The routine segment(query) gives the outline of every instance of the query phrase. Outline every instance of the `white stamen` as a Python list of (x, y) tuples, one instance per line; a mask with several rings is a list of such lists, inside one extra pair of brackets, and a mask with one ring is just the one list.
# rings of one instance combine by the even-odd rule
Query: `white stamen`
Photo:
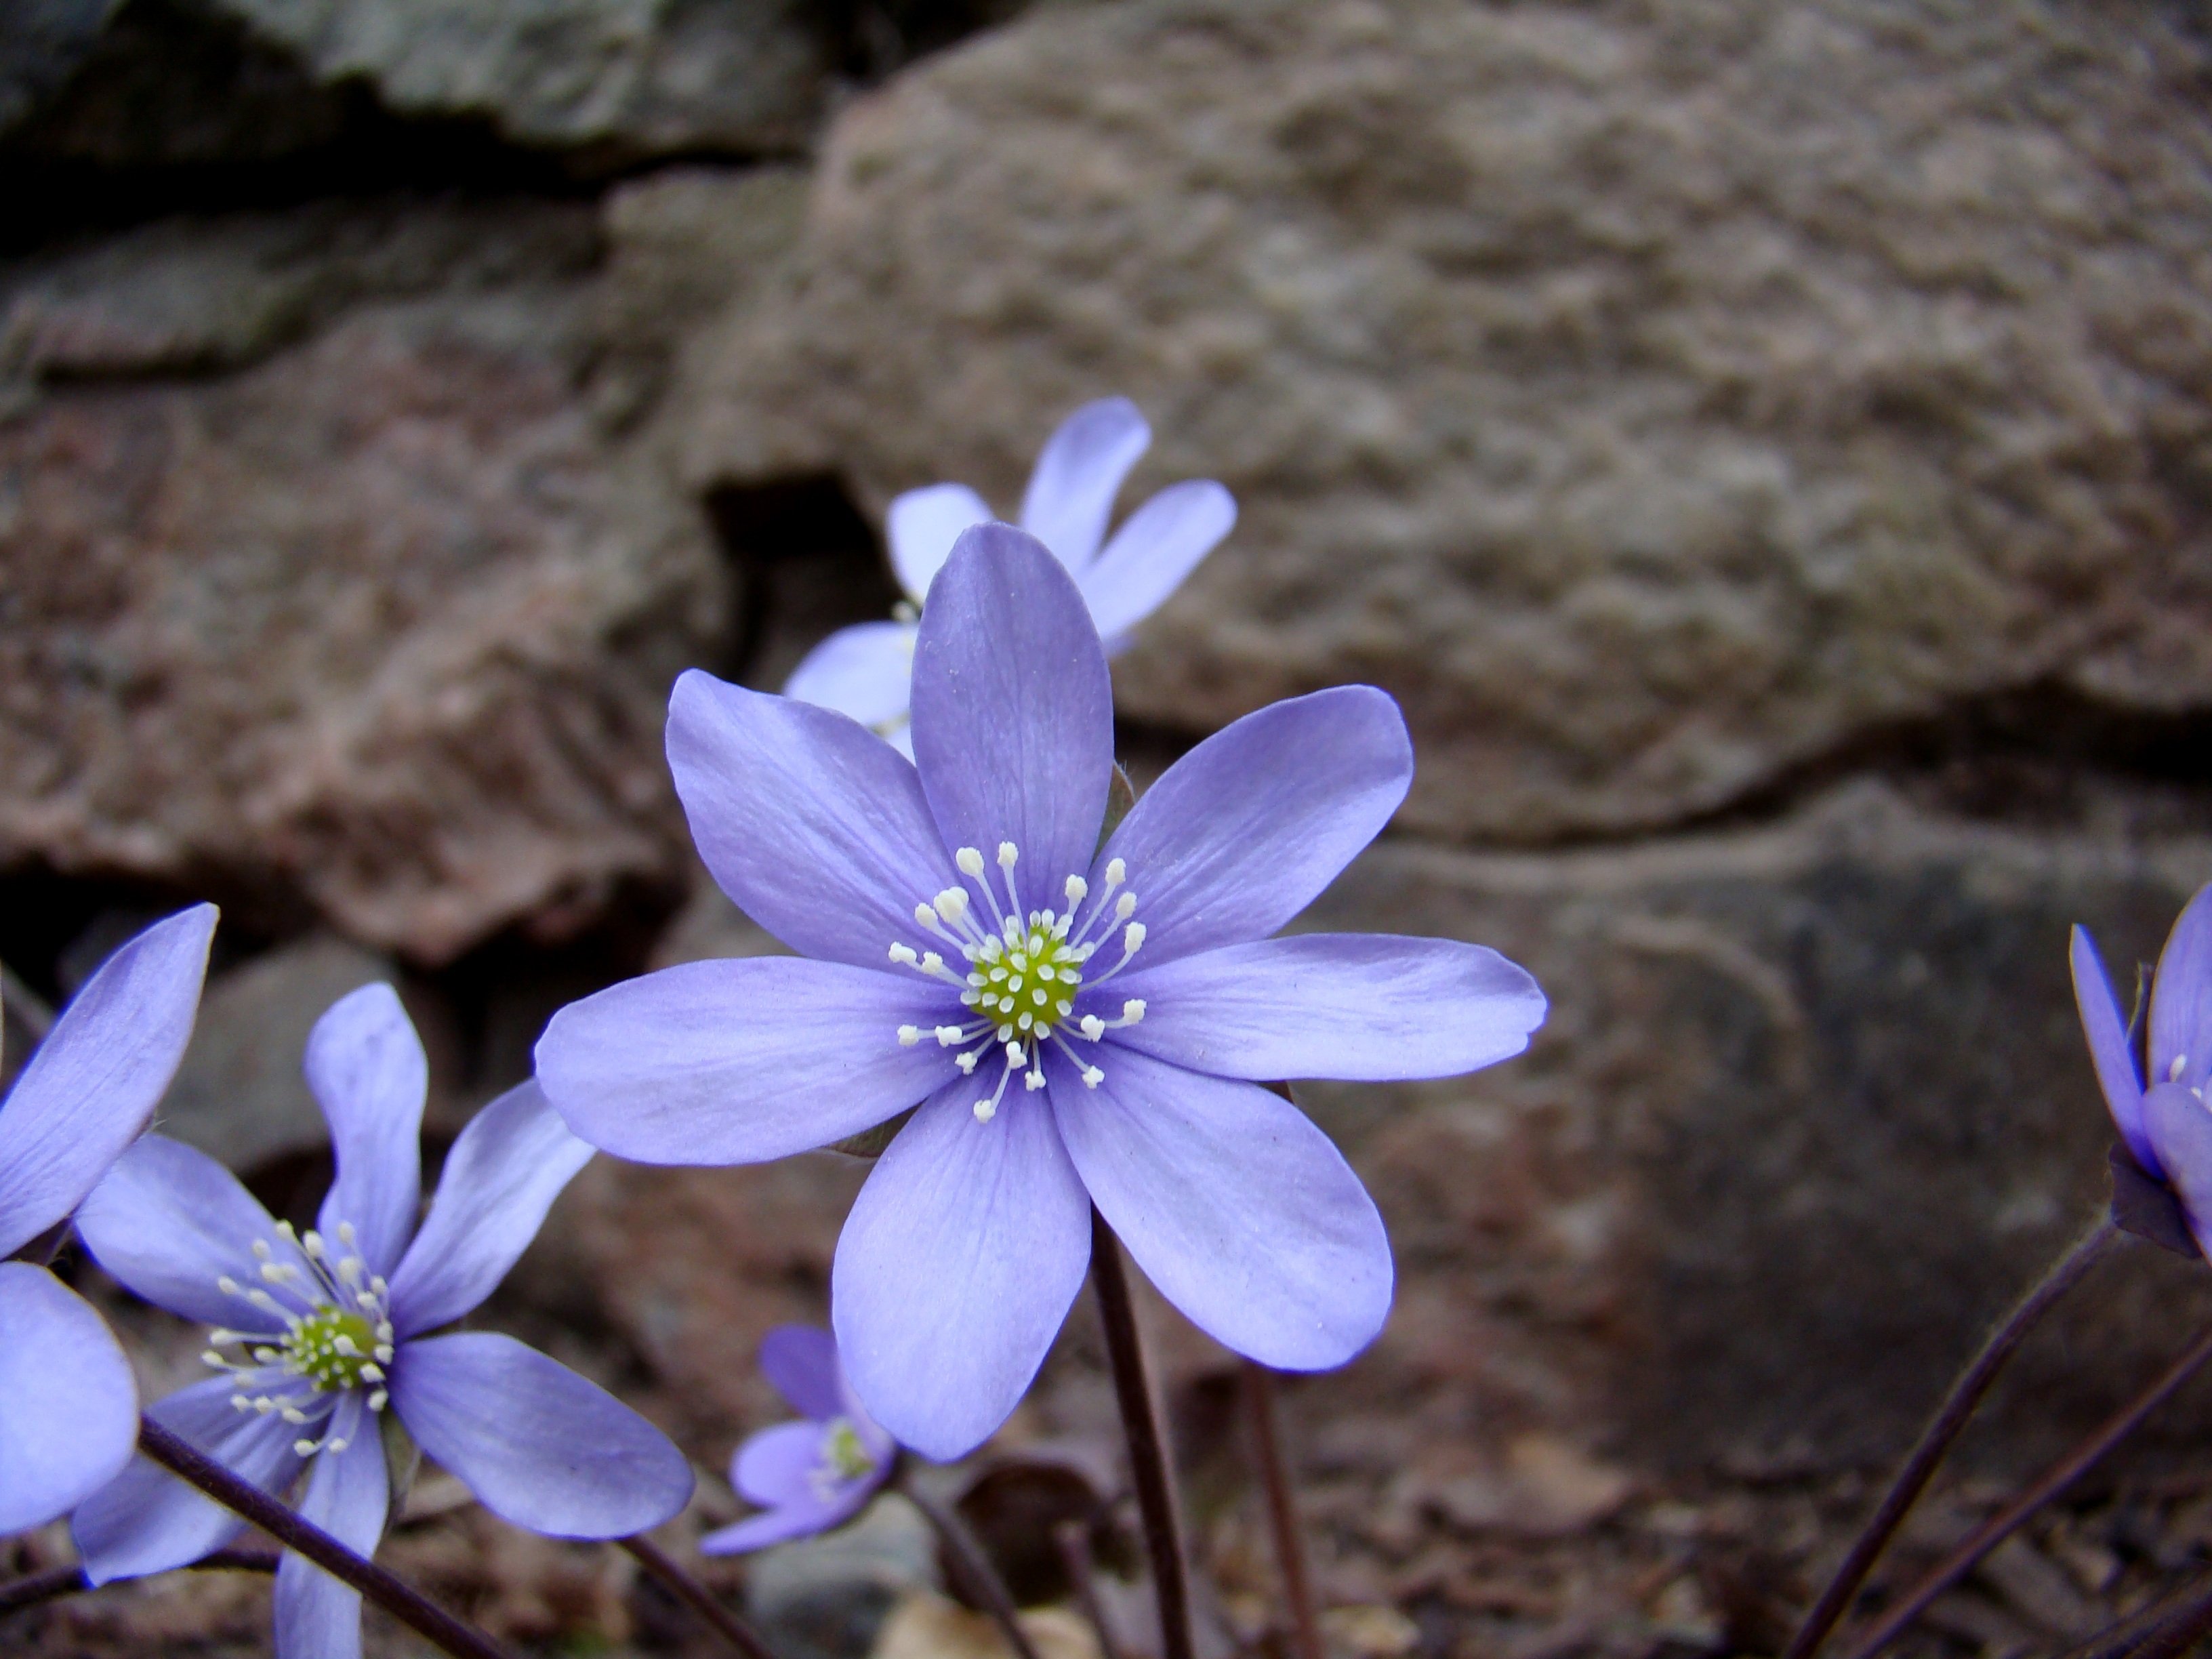
[(1142, 999), (1133, 999), (1124, 1001), (1122, 1014), (1122, 1022), (1127, 1024), (1133, 1024), (1140, 1022), (1146, 1014), (1146, 1004)]
[(350, 1222), (342, 1221), (337, 1230), (337, 1237), (342, 1246), (349, 1248), (356, 1242), (357, 1235), (356, 1228)]
[(946, 921), (957, 926), (963, 920), (969, 905), (969, 895), (963, 890), (957, 888), (950, 888), (936, 896), (935, 906), (938, 912)]
[(1126, 878), (1126, 863), (1121, 858), (1117, 857), (1109, 861), (1105, 873), (1106, 881), (1109, 887), (1119, 886)]
[(388, 1391), (379, 1388), (370, 1395), (367, 1403), (369, 1410), (373, 1413), (381, 1412), (388, 1401)]
[(1127, 921), (1135, 910), (1137, 900), (1133, 893), (1124, 892), (1115, 902), (1115, 914), (1117, 921)]
[(1080, 903), (1088, 894), (1088, 884), (1082, 876), (1072, 875), (1066, 879), (1064, 890), (1071, 908)]
[(938, 914), (928, 903), (917, 903), (913, 913), (918, 924), (927, 929), (934, 930), (938, 925)]
[(973, 848), (963, 847), (956, 852), (956, 864), (963, 873), (972, 878), (982, 876), (984, 863), (980, 851)]
[(2168, 1081), (2178, 1082), (2184, 1073), (2187, 1062), (2187, 1055), (2184, 1054), (2176, 1055), (2171, 1063), (2168, 1076)]
[(919, 962), (918, 955), (912, 948), (902, 943), (895, 943), (890, 947), (889, 959), (895, 963), (904, 966), (917, 966)]
[(996, 856), (998, 866), (1004, 871), (1012, 871), (1018, 861), (1018, 853), (1015, 842), (1003, 842), (999, 844)]
[(994, 1099), (985, 1099), (975, 1102), (973, 1108), (973, 1115), (978, 1122), (986, 1123), (991, 1121), (995, 1115), (997, 1109), (997, 1101)]
[(897, 1040), (902, 1047), (914, 1047), (920, 1042), (921, 1032), (918, 1026), (911, 1024), (902, 1024), (897, 1028)]
[(1085, 1016), (1081, 1021), (1079, 1028), (1083, 1036), (1091, 1041), (1096, 1042), (1101, 1038), (1106, 1028), (1105, 1024), (1100, 1017), (1094, 1014)]
[(961, 1040), (963, 1034), (962, 1027), (950, 1025), (939, 1025), (934, 1029), (934, 1035), (940, 1047), (951, 1047)]
[(1033, 1070), (1026, 1074), (1024, 1079), (1025, 1091), (1032, 1092), (1040, 1091), (1046, 1086), (1046, 1079), (1041, 1071)]
[(1086, 1087), (1095, 1089), (1103, 1079), (1104, 1073), (1101, 1069), (1095, 1066), (1086, 1067), (1080, 1074), (1081, 1079)]

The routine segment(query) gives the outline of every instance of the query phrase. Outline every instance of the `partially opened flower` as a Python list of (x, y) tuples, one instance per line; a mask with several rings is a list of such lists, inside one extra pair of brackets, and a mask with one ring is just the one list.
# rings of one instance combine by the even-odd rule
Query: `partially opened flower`
[[(1120, 648), (1130, 630), (1165, 601), (1235, 525), (1235, 501), (1220, 483), (1206, 480), (1177, 482), (1148, 498), (1109, 539), (1105, 532), (1121, 484), (1151, 443), (1151, 429), (1129, 399), (1110, 397), (1084, 404), (1056, 428), (1036, 462), (1023, 501), (1019, 525), (1052, 551), (1073, 574), (1109, 651)], [(811, 651), (786, 683), (785, 695), (845, 713), (883, 735), (909, 757), (909, 682), (917, 634), (914, 615), (962, 532), (996, 517), (980, 495), (964, 484), (940, 483), (906, 492), (891, 501), (886, 527), (894, 569), (908, 597), (896, 619), (842, 629)]]
[(855, 1516), (893, 1472), (897, 1447), (852, 1393), (830, 1332), (793, 1324), (772, 1329), (762, 1344), (761, 1370), (803, 1418), (764, 1430), (747, 1438), (732, 1460), (729, 1479), (739, 1493), (765, 1512), (706, 1535), (698, 1547), (708, 1554), (739, 1553), (827, 1530)]
[(2204, 1098), (2208, 1077), (2212, 1077), (2212, 885), (2199, 891), (2180, 914), (2165, 945), (2153, 979), (2147, 1033), (2149, 1074), (2147, 1086), (2115, 993), (2087, 931), (2077, 926), (2072, 932), (2071, 958), (2077, 1004), (2102, 1091), (2126, 1150), (2142, 1173), (2172, 1193), (2201, 1253), (2212, 1253), (2212, 1108)]
[(1409, 785), (1412, 752), (1395, 704), (1372, 687), (1345, 687), (1276, 704), (1235, 723), (1182, 757), (1099, 845), (1114, 765), (1108, 665), (1081, 596), (1066, 569), (1029, 535), (996, 524), (969, 530), (933, 586), (915, 656), (913, 766), (841, 715), (687, 673), (671, 700), (669, 758), (700, 852), (728, 896), (801, 956), (688, 963), (612, 988), (556, 1014), (537, 1049), (540, 1083), (574, 1130), (609, 1152), (657, 1164), (748, 1164), (836, 1142), (920, 1104), (874, 1166), (842, 1234), (832, 1271), (836, 1342), (860, 1399), (898, 1442), (934, 1459), (963, 1455), (999, 1426), (1029, 1384), (1087, 1271), (1093, 1203), (1169, 1300), (1227, 1346), (1280, 1369), (1338, 1365), (1377, 1334), (1390, 1304), (1393, 1268), (1381, 1219), (1357, 1177), (1316, 1126), (1261, 1079), (1433, 1078), (1472, 1070), (1521, 1051), (1546, 1009), (1534, 981), (1492, 950), (1445, 939), (1324, 934), (1273, 939), (1387, 823)]
[(128, 1363), (102, 1320), (39, 1261), (7, 1261), (65, 1223), (143, 1128), (179, 1064), (193, 1027), (217, 911), (202, 903), (154, 925), (112, 953), (56, 1022), (0, 1109), (0, 1534), (50, 1522), (112, 1478), (129, 1459), (137, 1434), (137, 1394)]
[[(458, 1136), (418, 1230), (419, 1132), (428, 1075), (422, 1046), (391, 988), (373, 984), (343, 998), (319, 1019), (307, 1042), (306, 1073), (330, 1127), (337, 1170), (314, 1228), (301, 1234), (271, 1217), (227, 1170), (201, 1152), (155, 1134), (117, 1162), (79, 1213), (79, 1232), (102, 1267), (139, 1296), (183, 1316), (216, 1325), (206, 1359), (219, 1375), (167, 1396), (149, 1414), (248, 1480), (278, 1494), (305, 1479), (301, 1511), (362, 1555), (374, 1552), (386, 1522), (390, 1486), (380, 1420), (390, 1409), (424, 1450), (500, 1516), (541, 1534), (586, 1539), (624, 1535), (659, 1523), (687, 1503), (693, 1480), (684, 1459), (653, 1425), (590, 1382), (511, 1338), (489, 1333), (427, 1335), (475, 1310), (535, 1237), (550, 1205), (591, 1156), (528, 1084), (495, 1099)], [(77, 1510), (74, 1531), (94, 1583), (180, 1567), (226, 1544), (242, 1522), (143, 1457)], [(359, 1653), (358, 1594), (289, 1553), (277, 1571), (277, 1652), (300, 1659)]]

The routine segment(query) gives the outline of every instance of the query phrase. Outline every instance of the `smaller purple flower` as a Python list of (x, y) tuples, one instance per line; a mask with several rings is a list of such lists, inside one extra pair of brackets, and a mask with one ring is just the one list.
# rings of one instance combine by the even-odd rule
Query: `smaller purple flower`
[[(486, 1105), (453, 1142), (437, 1193), (418, 1225), (419, 1133), (428, 1082), (423, 1048), (391, 987), (377, 983), (347, 995), (325, 1013), (308, 1038), (305, 1072), (331, 1128), (337, 1176), (311, 1231), (274, 1220), (230, 1172), (201, 1152), (155, 1134), (118, 1160), (78, 1214), (79, 1233), (102, 1267), (139, 1296), (185, 1317), (216, 1325), (205, 1360), (218, 1374), (153, 1406), (151, 1417), (267, 1491), (280, 1494), (304, 1478), (301, 1512), (361, 1554), (373, 1553), (385, 1528), (391, 1493), (380, 1419), (388, 1407), (422, 1449), (503, 1519), (545, 1535), (580, 1538), (621, 1537), (660, 1523), (685, 1505), (694, 1484), (686, 1460), (652, 1425), (589, 1381), (511, 1338), (487, 1332), (428, 1335), (478, 1307), (536, 1235), (551, 1203), (592, 1156), (528, 1083)], [(179, 1568), (223, 1546), (243, 1524), (210, 1499), (140, 1457), (76, 1510), (73, 1527), (88, 1577), (94, 1584)], [(359, 1595), (289, 1553), (276, 1574), (276, 1652), (286, 1659), (338, 1659), (360, 1654)]]
[(868, 1414), (849, 1387), (832, 1334), (817, 1328), (789, 1324), (770, 1331), (762, 1344), (761, 1365), (763, 1373), (804, 1419), (778, 1425), (748, 1437), (732, 1462), (730, 1480), (740, 1494), (766, 1511), (703, 1537), (698, 1547), (708, 1555), (739, 1553), (828, 1530), (853, 1517), (893, 1474), (897, 1444)]
[(137, 1433), (137, 1395), (129, 1364), (100, 1316), (38, 1262), (8, 1260), (66, 1221), (144, 1127), (180, 1061), (193, 1028), (216, 910), (202, 903), (147, 928), (110, 957), (59, 1018), (0, 1109), (0, 1535), (52, 1521), (111, 1480), (129, 1461)]
[[(1163, 604), (1234, 526), (1237, 510), (1229, 490), (1210, 479), (1173, 483), (1146, 500), (1109, 539), (1106, 527), (1122, 483), (1151, 444), (1151, 429), (1133, 402), (1115, 396), (1081, 405), (1056, 428), (1035, 464), (1022, 504), (1019, 526), (1041, 541), (1071, 573), (1109, 654), (1126, 645), (1130, 630)], [(890, 504), (886, 528), (894, 568), (907, 596), (892, 621), (858, 624), (831, 634), (799, 664), (783, 688), (786, 696), (843, 713), (875, 731), (910, 757), (909, 691), (921, 603), (962, 532), (997, 517), (979, 495), (963, 483), (940, 483), (904, 492)]]
[(2171, 1192), (2201, 1253), (2212, 1255), (2212, 1106), (2206, 1100), (2207, 1080), (2212, 1078), (2212, 884), (2199, 890), (2179, 916), (2160, 957), (2152, 984), (2147, 1036), (2149, 1076), (2146, 1084), (2115, 993), (2089, 933), (2078, 925), (2072, 932), (2071, 960), (2077, 1003), (2096, 1072), (2111, 1114), (2128, 1154), (2146, 1176)]

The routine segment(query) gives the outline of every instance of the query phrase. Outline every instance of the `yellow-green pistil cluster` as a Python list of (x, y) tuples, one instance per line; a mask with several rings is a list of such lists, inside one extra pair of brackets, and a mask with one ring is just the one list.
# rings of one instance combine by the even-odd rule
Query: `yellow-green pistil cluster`
[(1081, 966), (1089, 951), (1066, 942), (1066, 917), (1055, 918), (1058, 933), (1034, 923), (1015, 945), (1003, 947), (998, 936), (987, 937), (980, 946), (963, 1002), (998, 1024), (1002, 1041), (1020, 1033), (1048, 1036), (1056, 1022), (1073, 1014), (1073, 998), (1081, 984)]
[[(969, 887), (950, 887), (914, 909), (918, 924), (964, 957), (969, 971), (962, 975), (936, 951), (919, 951), (900, 941), (890, 945), (890, 959), (954, 988), (973, 1018), (960, 1024), (935, 1026), (929, 1032), (942, 1047), (961, 1048), (953, 1062), (968, 1076), (995, 1044), (1004, 1052), (1006, 1067), (994, 1092), (973, 1103), (975, 1118), (988, 1123), (994, 1115), (1012, 1074), (1024, 1072), (1025, 1090), (1043, 1089), (1042, 1044), (1053, 1041), (1068, 1054), (1085, 1085), (1096, 1088), (1104, 1073), (1075, 1054), (1069, 1036), (1095, 1043), (1110, 1029), (1136, 1024), (1145, 1013), (1141, 999), (1124, 1001), (1120, 1018), (1109, 1021), (1095, 1013), (1075, 1017), (1075, 998), (1085, 983), (1085, 968), (1101, 945), (1094, 931), (1121, 929), (1121, 957), (1092, 983), (1100, 983), (1124, 968), (1146, 939), (1145, 924), (1131, 920), (1137, 902), (1133, 893), (1119, 892), (1127, 875), (1121, 858), (1107, 862), (1103, 889), (1085, 913), (1091, 891), (1085, 877), (1069, 876), (1064, 884), (1066, 909), (1024, 909), (1014, 873), (1019, 855), (1013, 842), (1001, 842), (996, 856), (1006, 898), (1003, 908), (977, 848), (958, 848), (954, 862), (987, 908), (994, 924), (987, 928), (973, 913)], [(897, 1028), (898, 1042), (909, 1048), (922, 1040), (923, 1027), (909, 1024)]]
[(877, 1464), (864, 1446), (856, 1428), (849, 1419), (837, 1418), (830, 1424), (824, 1437), (823, 1461), (827, 1469), (841, 1482), (873, 1474)]
[(379, 1370), (373, 1358), (378, 1340), (368, 1320), (360, 1314), (337, 1308), (326, 1308), (301, 1319), (283, 1338), (281, 1360), (321, 1393), (359, 1387), (376, 1379), (365, 1373)]

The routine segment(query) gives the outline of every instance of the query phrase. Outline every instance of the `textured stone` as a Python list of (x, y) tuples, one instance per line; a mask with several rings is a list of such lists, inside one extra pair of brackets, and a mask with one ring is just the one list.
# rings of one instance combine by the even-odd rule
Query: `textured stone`
[[(1637, 1468), (1760, 1477), (1881, 1464), (1895, 1455), (1984, 1330), (2102, 1202), (2110, 1129), (2075, 1016), (2066, 955), (2069, 926), (2089, 924), (2117, 968), (2154, 952), (2179, 907), (2212, 870), (2212, 845), (2200, 835), (2150, 848), (2071, 835), (2032, 835), (1923, 813), (1881, 787), (1857, 785), (1773, 827), (1572, 855), (1476, 855), (1385, 842), (1358, 861), (1302, 925), (1395, 928), (1490, 942), (1537, 973), (1553, 1014), (1527, 1057), (1466, 1080), (1392, 1088), (1301, 1085), (1299, 1092), (1366, 1175), (1391, 1226), (1401, 1279), (1396, 1313), (1364, 1374), (1324, 1385), (1347, 1419), (1387, 1410), (1394, 1460), (1431, 1431), (1450, 1442), (1480, 1424), (1471, 1457), (1522, 1431), (1555, 1431)], [(2019, 1361), (2002, 1431), (1975, 1453), (2005, 1464), (2051, 1453), (2142, 1383), (2208, 1310), (2200, 1276), (2178, 1258), (2133, 1244)], [(1449, 1510), (1454, 1458), (1415, 1459)], [(2203, 1407), (2164, 1424), (2185, 1443)]]
[(2197, 94), (2203, 46), (2159, 6), (1702, 3), (1466, 6), (1451, 0), (1140, 3), (1042, 12), (910, 70), (842, 112), (824, 149), (799, 281), (730, 320), (690, 362), (690, 466), (702, 484), (842, 473), (873, 510), (901, 487), (963, 477), (1011, 508), (1030, 455), (1068, 407), (1108, 390), (1135, 396), (1159, 436), (1138, 483), (1212, 474), (1237, 493), (1241, 525), (1116, 668), (1126, 714), (1200, 732), (1273, 697), (1351, 678), (1381, 682), (1405, 703), (1424, 769), (1401, 823), (1447, 835), (1533, 840), (1667, 823), (1735, 801), (1807, 764), (1990, 694), (2041, 684), (2118, 711), (2203, 710), (2212, 695), (2212, 552), (2204, 538), (2212, 417), (2212, 119)]
[[(434, 963), (525, 918), (554, 932), (596, 913), (623, 883), (679, 881), (684, 836), (658, 750), (667, 683), (714, 647), (724, 615), (723, 575), (700, 514), (671, 489), (648, 450), (621, 441), (597, 416), (586, 370), (601, 290), (577, 265), (566, 210), (391, 212), (335, 229), (325, 216), (144, 233), (145, 259), (103, 258), (24, 274), (9, 297), (6, 337), (20, 372), (45, 385), (0, 430), (0, 757), (12, 780), (0, 813), (0, 860), (134, 875), (315, 909), (356, 941)], [(242, 361), (249, 367), (209, 380), (112, 376)], [(222, 273), (261, 270), (264, 295), (239, 297)]]

